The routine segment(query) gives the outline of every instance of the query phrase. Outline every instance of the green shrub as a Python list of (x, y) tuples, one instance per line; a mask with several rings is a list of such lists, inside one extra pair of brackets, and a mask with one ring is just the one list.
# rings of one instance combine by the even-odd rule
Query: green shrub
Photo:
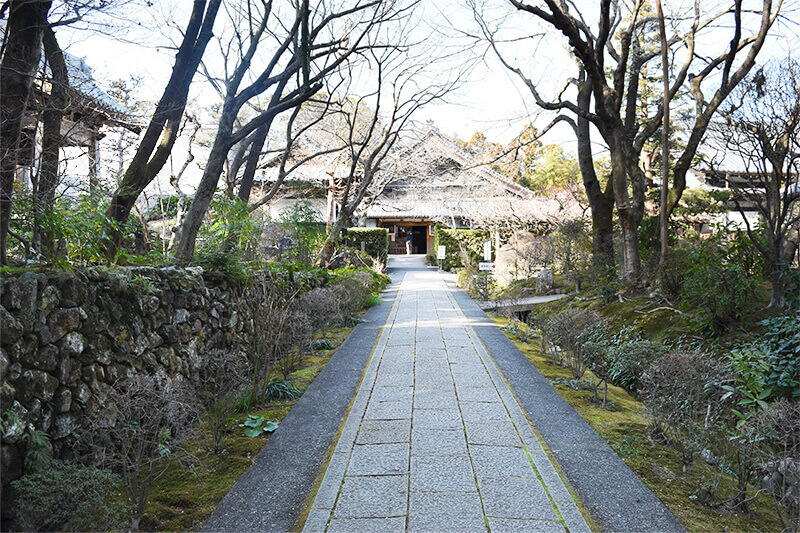
[(770, 318), (759, 323), (766, 330), (763, 338), (747, 346), (731, 351), (729, 357), (737, 384), (728, 388), (731, 392), (736, 391), (742, 396), (738, 404), (749, 411), (765, 408), (769, 402), (781, 398), (796, 400), (800, 399), (800, 321), (796, 315), (785, 315)]
[(800, 400), (800, 316), (793, 314), (769, 318), (759, 323), (765, 328), (764, 343), (770, 354), (769, 362), (770, 368), (767, 377), (767, 386), (772, 388), (773, 397)]
[(114, 529), (122, 529), (127, 519), (128, 509), (111, 496), (112, 492), (120, 488), (120, 478), (112, 472), (69, 462), (54, 460), (50, 466), (26, 475), (11, 484), (18, 491), (17, 506), (17, 526), (24, 531), (59, 531), (63, 530), (84, 531), (108, 531)]
[(321, 248), (326, 236), (325, 225), (318, 213), (307, 201), (299, 201), (292, 208), (282, 213), (278, 221), (278, 226), (283, 230), (279, 232), (277, 246), (282, 248), (285, 238), (290, 242), (289, 248), (285, 251), (289, 259), (303, 264), (313, 264), (316, 253)]
[(673, 252), (662, 270), (662, 277), (665, 294), (669, 297), (678, 294), (683, 309), (694, 307), (693, 313), (687, 314), (687, 318), (703, 333), (714, 335), (720, 335), (733, 324), (742, 320), (754, 310), (755, 304), (753, 297), (759, 282), (751, 276), (747, 275), (744, 269), (729, 258), (727, 249), (722, 244), (720, 235), (687, 249)]
[[(645, 339), (638, 329), (631, 327), (626, 327), (608, 339), (605, 348), (604, 357), (597, 366), (602, 366), (609, 381), (633, 393), (639, 389), (641, 376), (650, 364), (666, 353), (666, 347), (658, 343)], [(595, 372), (595, 365), (591, 368)]]
[(364, 251), (384, 265), (387, 263), (389, 246), (388, 228), (354, 228), (347, 229), (345, 243), (349, 246), (356, 249), (361, 249), (361, 243), (364, 243)]
[(448, 229), (437, 225), (435, 232), (435, 247), (446, 246), (446, 256), (441, 265), (443, 269), (448, 270), (455, 268), (468, 268), (483, 260), (483, 243), (490, 239), (490, 232), (486, 230), (458, 229)]

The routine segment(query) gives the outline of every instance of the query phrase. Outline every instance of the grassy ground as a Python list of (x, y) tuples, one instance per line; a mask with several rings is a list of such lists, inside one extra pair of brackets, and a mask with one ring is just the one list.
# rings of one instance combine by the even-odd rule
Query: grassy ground
[[(684, 473), (681, 460), (671, 447), (653, 441), (648, 434), (649, 422), (643, 405), (621, 388), (609, 385), (608, 397), (611, 408), (604, 408), (593, 402), (591, 384), (596, 380), (589, 371), (580, 382), (575, 383), (569, 370), (552, 364), (543, 353), (538, 338), (525, 343), (509, 329), (504, 329), (507, 335), (543, 375), (549, 379), (560, 394), (607, 442), (673, 513), (689, 532), (757, 532), (780, 531), (781, 527), (769, 496), (761, 493), (750, 505), (750, 515), (742, 516), (727, 513), (722, 505), (702, 501), (704, 493), (699, 488), (718, 484), (717, 503), (732, 497), (730, 477), (722, 476), (700, 459), (696, 460), (690, 473)], [(631, 317), (646, 316), (644, 327), (652, 320), (661, 320), (652, 312), (650, 316), (634, 312), (642, 310), (643, 301), (625, 308)], [(502, 328), (508, 327), (508, 319), (494, 316), (495, 322)], [(681, 322), (671, 324), (682, 331)]]
[[(244, 436), (237, 422), (232, 424), (233, 429), (226, 435), (224, 451), (218, 456), (211, 453), (211, 436), (204, 426), (198, 432), (198, 436), (188, 447), (193, 458), (183, 464), (174, 463), (155, 485), (142, 522), (142, 531), (195, 531), (199, 529), (238, 478), (253, 464), (253, 460), (268, 442), (268, 437), (251, 438)], [(334, 349), (317, 351), (314, 355), (308, 355), (288, 379), (304, 392), (324, 367), (336, 349), (348, 336), (352, 328), (328, 328), (327, 337), (333, 344)], [(286, 416), (297, 400), (293, 401), (269, 404), (249, 413), (236, 414), (237, 420), (245, 420), (250, 413), (279, 422)]]

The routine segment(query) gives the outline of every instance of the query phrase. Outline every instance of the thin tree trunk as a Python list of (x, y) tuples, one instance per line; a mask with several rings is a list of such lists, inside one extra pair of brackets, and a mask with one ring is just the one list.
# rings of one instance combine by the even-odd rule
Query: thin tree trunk
[(7, 265), (7, 241), (12, 211), (13, 193), (22, 121), (41, 54), (43, 31), (48, 24), (47, 17), (52, 1), (10, 0), (8, 7), (8, 16), (0, 66), (0, 265)]
[(176, 239), (177, 243), (174, 252), (175, 261), (179, 264), (189, 264), (194, 256), (197, 234), (216, 190), (216, 186), (221, 175), (231, 145), (225, 124), (228, 119), (223, 115), (220, 121), (220, 126), (213, 146), (208, 158), (204, 173), (190, 207), (187, 212)]
[(663, 11), (661, 0), (656, 0), (661, 43), (662, 66), (663, 86), (664, 84), (663, 105), (662, 144), (662, 180), (660, 194), (660, 264), (664, 264), (668, 251), (668, 237), (669, 215), (667, 208), (669, 168), (669, 113), (670, 95), (668, 49)]
[(238, 198), (247, 203), (249, 200), (259, 159), (270, 129), (272, 120), (257, 129), (250, 145), (245, 167), (238, 193)]

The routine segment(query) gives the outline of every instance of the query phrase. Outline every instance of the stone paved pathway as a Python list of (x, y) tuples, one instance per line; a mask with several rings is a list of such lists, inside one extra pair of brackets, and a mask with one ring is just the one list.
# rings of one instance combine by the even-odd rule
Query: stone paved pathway
[(438, 272), (412, 270), (405, 273), (398, 295), (366, 371), (302, 531), (464, 531), (586, 532), (590, 530), (512, 393)]

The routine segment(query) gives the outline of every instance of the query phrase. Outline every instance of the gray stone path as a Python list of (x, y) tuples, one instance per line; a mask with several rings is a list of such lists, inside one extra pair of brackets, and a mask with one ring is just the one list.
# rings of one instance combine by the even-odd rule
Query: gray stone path
[(303, 531), (545, 531), (589, 531), (587, 524), (544, 450), (509, 387), (484, 348), (440, 274), (433, 271), (408, 270), (382, 332), (310, 510)]

